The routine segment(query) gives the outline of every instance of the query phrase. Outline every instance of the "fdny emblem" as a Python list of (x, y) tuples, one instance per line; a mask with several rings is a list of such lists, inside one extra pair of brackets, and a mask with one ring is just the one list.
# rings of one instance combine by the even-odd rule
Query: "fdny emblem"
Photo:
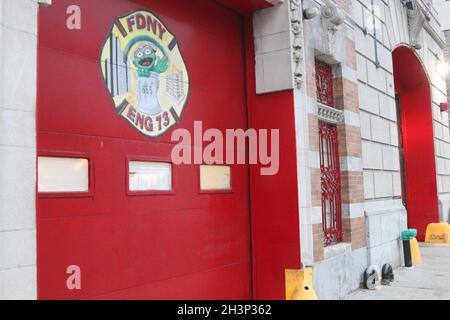
[(104, 42), (100, 57), (100, 64), (103, 80), (112, 98), (116, 113), (125, 119), (145, 136), (152, 137), (159, 137), (179, 122), (181, 116), (189, 95), (189, 77), (176, 38), (155, 15), (146, 10), (138, 10), (116, 19), (113, 23), (109, 34)]

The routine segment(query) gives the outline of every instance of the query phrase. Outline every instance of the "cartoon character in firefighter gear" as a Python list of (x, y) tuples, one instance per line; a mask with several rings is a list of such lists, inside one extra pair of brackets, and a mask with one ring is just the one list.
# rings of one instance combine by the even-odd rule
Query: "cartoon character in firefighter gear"
[(158, 100), (159, 78), (159, 74), (167, 72), (168, 66), (168, 57), (159, 58), (157, 55), (157, 51), (156, 47), (146, 42), (137, 48), (133, 55), (133, 63), (137, 69), (137, 88), (138, 108), (140, 112), (150, 115), (156, 115), (162, 112), (161, 106)]

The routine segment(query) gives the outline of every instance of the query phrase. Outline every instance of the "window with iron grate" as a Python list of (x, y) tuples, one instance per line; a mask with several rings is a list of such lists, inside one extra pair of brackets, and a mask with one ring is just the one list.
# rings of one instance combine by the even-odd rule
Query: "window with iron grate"
[[(322, 209), (322, 221), (324, 236), (324, 247), (341, 242), (343, 237), (342, 228), (341, 186), (337, 126), (336, 124), (320, 120), (319, 123), (319, 149), (321, 177)], [(330, 106), (334, 106), (333, 78), (332, 67), (322, 62), (316, 60), (316, 75), (317, 97), (318, 102)]]
[(334, 101), (333, 80), (332, 67), (326, 63), (316, 60), (315, 67), (316, 76), (317, 98), (318, 102), (330, 106), (334, 106)]
[(322, 202), (322, 220), (324, 235), (324, 245), (326, 246), (338, 243), (342, 241), (342, 219), (341, 196), (341, 185), (337, 128), (336, 124), (331, 124), (320, 120), (319, 128), (321, 184)]

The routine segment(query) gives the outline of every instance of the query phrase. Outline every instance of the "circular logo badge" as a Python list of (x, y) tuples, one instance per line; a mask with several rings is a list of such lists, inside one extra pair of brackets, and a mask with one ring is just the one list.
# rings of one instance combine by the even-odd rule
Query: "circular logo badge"
[(146, 10), (139, 10), (118, 18), (114, 21), (109, 34), (104, 42), (100, 58), (100, 63), (103, 79), (113, 100), (116, 113), (122, 117), (143, 134), (149, 137), (157, 137), (162, 135), (179, 121), (189, 94), (189, 77), (176, 38), (155, 15)]

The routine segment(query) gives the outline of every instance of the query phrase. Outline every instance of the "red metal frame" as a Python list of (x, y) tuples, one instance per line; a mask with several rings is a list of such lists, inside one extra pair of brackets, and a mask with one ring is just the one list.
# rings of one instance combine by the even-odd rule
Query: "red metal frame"
[[(149, 156), (127, 156), (126, 159), (126, 184), (125, 182), (126, 188), (126, 194), (129, 196), (137, 196), (160, 195), (176, 195), (175, 189), (175, 185), (174, 170), (175, 166), (172, 163), (170, 158), (159, 157)], [(171, 164), (171, 186), (172, 186), (171, 190), (166, 191), (164, 190), (158, 190), (136, 191), (131, 191), (129, 187), (129, 165), (130, 161), (152, 162), (167, 163)]]
[(320, 61), (316, 60), (315, 67), (316, 77), (317, 99), (319, 102), (330, 106), (334, 105), (333, 79), (332, 68), (331, 66)]
[(88, 160), (88, 166), (89, 174), (88, 172), (89, 182), (89, 190), (85, 192), (38, 192), (38, 198), (42, 199), (49, 198), (85, 198), (94, 197), (95, 184), (94, 181), (94, 161), (92, 155), (86, 153), (65, 151), (59, 151), (43, 150), (37, 152), (37, 157), (72, 158), (80, 159), (84, 159)]
[(321, 183), (322, 195), (322, 220), (324, 235), (324, 245), (327, 246), (342, 241), (342, 220), (341, 197), (341, 188), (340, 171), (338, 145), (337, 130), (337, 125), (320, 121), (319, 126)]

